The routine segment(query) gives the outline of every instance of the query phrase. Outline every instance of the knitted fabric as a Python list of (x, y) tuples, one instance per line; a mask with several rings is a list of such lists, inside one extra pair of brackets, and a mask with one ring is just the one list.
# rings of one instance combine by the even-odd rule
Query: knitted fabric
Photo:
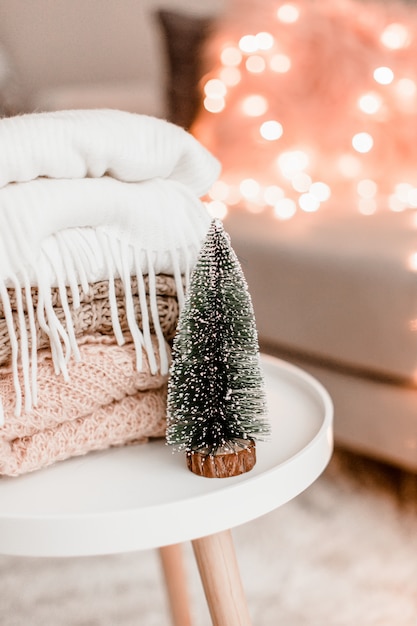
[[(156, 373), (158, 367), (151, 340), (151, 327), (145, 293), (144, 275), (148, 276), (151, 317), (159, 348), (159, 367), (164, 374), (168, 372), (168, 360), (163, 333), (157, 321), (156, 275), (164, 273), (174, 276), (180, 308), (184, 300), (182, 276), (187, 282), (211, 220), (199, 197), (207, 192), (219, 173), (219, 164), (192, 136), (182, 129), (162, 120), (113, 110), (94, 110), (31, 114), (0, 120), (0, 295), (11, 346), (11, 362), (16, 399), (15, 414), (21, 413), (23, 396), (26, 411), (36, 403), (37, 391), (36, 379), (38, 335), (31, 287), (36, 286), (38, 299), (36, 318), (49, 343), (55, 371), (68, 381), (70, 357), (79, 355), (67, 294), (77, 303), (80, 289), (87, 292), (91, 283), (109, 280), (109, 300), (113, 330), (119, 345), (124, 342), (115, 293), (114, 280), (120, 278), (125, 294), (125, 316), (136, 351), (136, 367), (141, 370), (143, 349), (147, 354), (151, 372)], [(142, 325), (139, 329), (131, 291), (131, 277), (137, 279)], [(51, 289), (58, 288), (66, 321), (65, 327), (53, 306)], [(16, 317), (11, 311), (11, 296), (16, 302)]]
[[(105, 280), (90, 284), (87, 291), (80, 289), (76, 294), (75, 300), (70, 288), (66, 286), (66, 290), (65, 300), (76, 308), (82, 303), (91, 303), (96, 300), (109, 299), (109, 281)], [(177, 291), (176, 282), (172, 276), (161, 274), (155, 276), (155, 290), (158, 296), (177, 296)], [(63, 306), (63, 301), (60, 296), (59, 288), (51, 287), (51, 303), (54, 308)], [(114, 296), (119, 299), (126, 296), (125, 291), (122, 281), (118, 277), (114, 281)], [(17, 311), (18, 304), (14, 290), (8, 290), (8, 297), (12, 311)], [(135, 277), (131, 277), (130, 290), (133, 295), (138, 295), (139, 291), (138, 283)], [(31, 287), (31, 302), (35, 308), (38, 304), (38, 292), (37, 287)], [(144, 288), (146, 296), (150, 294), (149, 280), (148, 276), (144, 276)], [(4, 318), (4, 309), (0, 300), (0, 318)], [(23, 309), (27, 313), (26, 301), (22, 293)]]
[[(38, 406), (19, 416), (14, 416), (13, 403), (13, 376), (11, 368), (2, 368), (0, 388), (4, 401), (6, 420), (0, 431), (0, 475), (17, 475), (45, 467), (60, 460), (117, 445), (146, 440), (150, 437), (162, 437), (165, 433), (167, 374), (151, 374), (148, 359), (144, 353), (142, 370), (137, 372), (135, 350), (133, 343), (118, 346), (113, 338), (91, 334), (80, 339), (81, 362), (71, 363), (71, 380), (67, 383), (55, 374), (50, 350), (40, 350), (38, 375), (39, 395)], [(152, 336), (152, 343), (157, 353), (157, 340)]]
[(219, 169), (217, 161), (189, 134), (179, 127), (160, 119), (113, 110), (76, 110), (29, 114), (1, 119), (0, 128), (0, 188), (11, 182), (24, 182), (47, 176), (58, 179), (100, 178), (108, 174), (121, 181), (134, 182), (159, 178), (178, 182), (188, 188), (198, 197), (205, 193)]
[[(87, 294), (80, 293), (80, 305), (76, 308), (70, 305), (69, 313), (74, 334), (77, 339), (86, 333), (93, 333), (112, 334), (113, 330), (108, 281), (102, 281), (91, 286)], [(166, 340), (171, 341), (175, 335), (179, 314), (179, 309), (174, 278), (167, 276), (159, 276), (156, 285), (156, 300), (157, 318), (156, 323), (160, 328)], [(12, 351), (7, 323), (0, 306), (0, 366), (10, 361)], [(125, 296), (120, 279), (117, 283), (115, 296), (120, 326), (124, 335), (132, 340), (129, 330), (126, 307)], [(64, 328), (68, 331), (66, 320), (67, 312), (63, 309), (58, 290), (53, 288), (52, 293), (55, 314)], [(142, 315), (137, 286), (137, 280), (132, 286), (132, 294), (134, 314), (139, 328), (143, 329)], [(36, 334), (36, 343), (39, 350), (49, 346), (49, 338), (44, 329), (40, 327), (37, 316), (35, 320)], [(14, 326), (17, 339), (20, 340), (19, 318), (16, 309), (16, 300), (12, 294), (10, 299)], [(150, 329), (151, 333), (155, 330), (149, 296), (147, 293), (146, 299), (147, 303)], [(25, 306), (25, 320), (28, 337), (28, 346), (31, 347), (31, 342), (29, 322)], [(37, 294), (33, 292), (32, 299), (36, 307)], [(23, 294), (22, 301), (26, 302)]]

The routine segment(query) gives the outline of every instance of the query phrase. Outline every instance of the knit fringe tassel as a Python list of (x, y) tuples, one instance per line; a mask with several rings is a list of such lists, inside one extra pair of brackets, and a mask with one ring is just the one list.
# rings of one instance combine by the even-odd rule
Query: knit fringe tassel
[[(65, 381), (71, 380), (68, 364), (71, 357), (79, 361), (80, 355), (74, 330), (67, 294), (68, 286), (72, 297), (72, 305), (75, 310), (80, 306), (80, 288), (85, 293), (89, 292), (88, 271), (88, 261), (79, 246), (70, 248), (69, 241), (57, 233), (55, 237), (60, 253), (59, 260), (50, 258), (45, 253), (37, 270), (38, 303), (35, 308), (32, 300), (30, 279), (26, 273), (10, 276), (7, 284), (0, 280), (0, 299), (2, 303), (11, 345), (11, 363), (15, 393), (15, 415), (19, 416), (23, 410), (28, 411), (38, 404), (37, 377), (37, 347), (35, 315), (40, 326), (48, 337), (55, 373), (63, 376)], [(113, 331), (118, 344), (123, 345), (125, 341), (120, 323), (114, 280), (120, 278), (124, 287), (126, 313), (129, 329), (136, 349), (136, 366), (139, 372), (142, 368), (142, 349), (146, 352), (152, 374), (157, 374), (158, 368), (151, 339), (151, 323), (158, 342), (161, 374), (168, 374), (169, 359), (158, 313), (153, 252), (140, 250), (105, 233), (97, 232), (99, 243), (107, 263), (107, 277), (109, 284), (109, 299)], [(177, 249), (169, 251), (180, 311), (185, 297), (182, 279), (185, 273), (185, 284), (188, 285), (191, 268), (191, 253), (185, 245), (181, 252), (186, 268), (181, 271)], [(65, 316), (65, 328), (55, 313), (52, 301), (52, 283), (44, 278), (51, 275), (52, 266)], [(137, 278), (142, 324), (140, 329), (136, 320), (131, 287), (131, 277)], [(14, 290), (17, 310), (18, 328), (15, 327), (8, 289)], [(148, 275), (148, 292), (150, 315), (148, 310), (144, 279), (144, 275)], [(0, 424), (4, 423), (3, 403), (0, 397)]]

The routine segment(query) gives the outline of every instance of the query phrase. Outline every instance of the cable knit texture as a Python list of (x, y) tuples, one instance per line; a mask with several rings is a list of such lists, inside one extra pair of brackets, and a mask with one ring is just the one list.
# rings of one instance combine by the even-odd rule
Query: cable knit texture
[[(142, 370), (137, 372), (135, 346), (131, 342), (119, 347), (111, 336), (87, 335), (80, 340), (81, 361), (72, 363), (70, 381), (66, 382), (55, 374), (50, 350), (40, 351), (38, 373), (39, 399), (37, 407), (19, 416), (14, 416), (13, 397), (13, 376), (11, 368), (3, 368), (0, 383), (0, 389), (4, 399), (5, 423), (0, 429), (0, 474), (14, 476), (47, 466), (58, 461), (108, 447), (147, 440), (151, 437), (162, 437), (165, 433), (167, 374), (151, 374), (148, 359), (144, 353)], [(158, 352), (156, 338), (152, 337), (153, 348)]]

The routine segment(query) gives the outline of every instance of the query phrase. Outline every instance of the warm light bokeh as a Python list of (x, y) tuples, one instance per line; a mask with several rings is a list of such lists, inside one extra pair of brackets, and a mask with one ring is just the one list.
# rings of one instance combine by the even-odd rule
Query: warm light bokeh
[(200, 114), (193, 131), (223, 163), (222, 180), (229, 190), (228, 195), (220, 197), (218, 191), (213, 192), (212, 201), (245, 207), (252, 212), (269, 209), (278, 219), (289, 219), (297, 213), (312, 212), (344, 206), (368, 216), (382, 209), (398, 212), (417, 208), (417, 35), (417, 6), (345, 0), (336, 3), (331, 0), (282, 2), (247, 0), (242, 11), (232, 11), (219, 26), (210, 43), (212, 68), (203, 81), (205, 111)]

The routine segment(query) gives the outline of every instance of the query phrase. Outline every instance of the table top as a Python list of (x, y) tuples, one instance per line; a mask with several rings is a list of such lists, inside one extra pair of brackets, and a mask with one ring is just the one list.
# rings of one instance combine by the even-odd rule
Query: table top
[(212, 479), (196, 476), (187, 469), (184, 453), (174, 453), (163, 441), (112, 449), (72, 459), (21, 477), (0, 479), (0, 553), (31, 556), (75, 556), (114, 553), (153, 548), (194, 539), (240, 525), (269, 512), (295, 497), (313, 483), (325, 468), (332, 454), (333, 442), (332, 428), (333, 406), (328, 393), (317, 380), (298, 368), (274, 357), (262, 356), (262, 364), (265, 376), (269, 417), (272, 433), (267, 442), (257, 442), (257, 463), (251, 471), (240, 476), (222, 479)]

